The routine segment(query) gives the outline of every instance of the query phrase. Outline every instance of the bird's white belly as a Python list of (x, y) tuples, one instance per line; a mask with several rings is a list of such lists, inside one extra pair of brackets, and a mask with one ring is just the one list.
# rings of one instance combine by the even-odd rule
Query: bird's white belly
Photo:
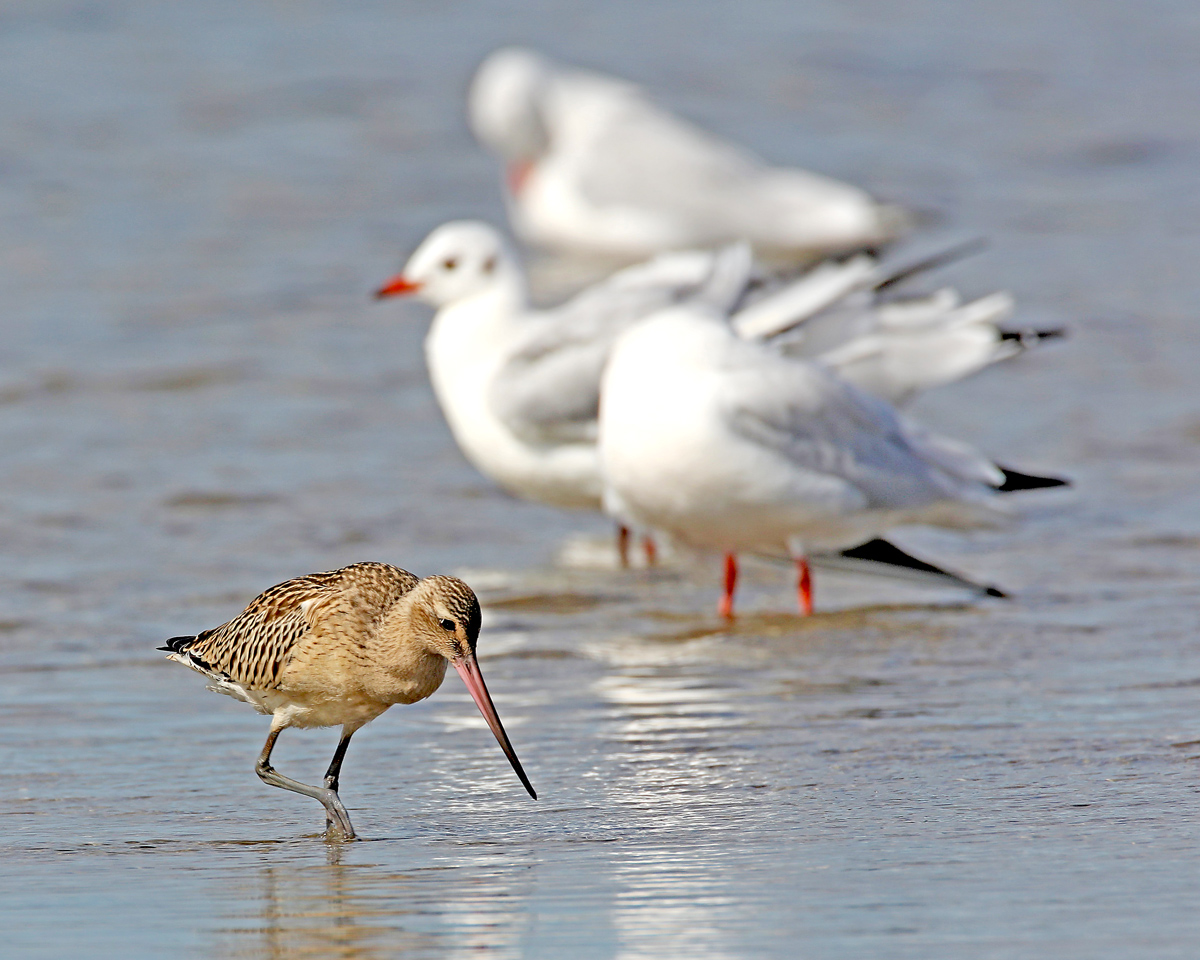
[(275, 716), (277, 726), (314, 727), (337, 726), (345, 724), (363, 725), (383, 713), (391, 705), (365, 696), (357, 696), (340, 691), (324, 695), (303, 696), (274, 689), (260, 690), (249, 688), (235, 681), (210, 677), (208, 689), (251, 704), (259, 713)]
[(360, 726), (372, 720), (388, 709), (389, 705), (366, 699), (344, 698), (337, 700), (318, 700), (301, 702), (280, 698), (278, 705), (271, 711), (275, 717), (275, 724), (298, 727), (319, 727), (345, 725)]
[(608, 480), (638, 523), (665, 530), (694, 546), (723, 551), (772, 550), (787, 546), (789, 539), (799, 538), (807, 543), (848, 536), (840, 532), (845, 492), (842, 484), (815, 476), (800, 479), (781, 470), (777, 457), (727, 437), (676, 431), (669, 446), (638, 450), (635, 444), (608, 463)]

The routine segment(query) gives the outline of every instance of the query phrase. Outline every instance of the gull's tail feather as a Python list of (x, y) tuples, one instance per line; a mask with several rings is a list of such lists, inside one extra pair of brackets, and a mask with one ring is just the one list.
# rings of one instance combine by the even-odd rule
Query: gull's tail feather
[(871, 288), (877, 292), (897, 285), (914, 276), (937, 269), (980, 252), (990, 244), (986, 237), (972, 237), (963, 241), (948, 246), (908, 263), (882, 264), (877, 268), (877, 274)]

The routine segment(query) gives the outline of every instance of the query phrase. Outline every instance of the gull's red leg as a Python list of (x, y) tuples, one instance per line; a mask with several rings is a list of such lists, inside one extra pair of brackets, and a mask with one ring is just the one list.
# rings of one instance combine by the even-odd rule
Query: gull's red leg
[(733, 602), (738, 573), (736, 555), (728, 552), (724, 557), (724, 591), (718, 607), (718, 612), (721, 617), (728, 619), (733, 618)]
[(642, 544), (646, 561), (647, 567), (653, 567), (657, 565), (658, 553), (656, 543), (650, 535), (645, 535), (642, 539)]
[(810, 567), (806, 557), (800, 557), (795, 560), (798, 575), (797, 590), (800, 610), (803, 615), (811, 615), (813, 611), (812, 584)]

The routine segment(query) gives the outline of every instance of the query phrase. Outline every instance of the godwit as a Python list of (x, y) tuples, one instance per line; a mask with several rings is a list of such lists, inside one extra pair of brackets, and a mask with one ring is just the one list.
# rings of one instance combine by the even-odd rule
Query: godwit
[[(717, 266), (717, 255), (697, 251), (667, 255), (616, 274), (550, 311), (530, 307), (522, 267), (498, 231), (483, 222), (455, 221), (435, 229), (412, 254), (403, 270), (377, 291), (380, 298), (413, 293), (438, 308), (426, 341), (426, 358), (435, 393), (457, 443), (474, 466), (514, 495), (557, 506), (600, 510), (602, 485), (595, 443), (601, 372), (617, 335), (657, 310), (699, 294)], [(818, 357), (863, 388), (894, 401), (962, 377), (1018, 351), (1025, 340), (1006, 339), (996, 324), (1011, 311), (1011, 299), (1000, 293), (963, 305), (952, 290), (901, 305), (878, 303), (876, 290), (895, 281), (897, 273), (864, 257), (845, 264), (828, 264), (798, 280), (759, 293), (760, 273), (749, 260), (734, 292), (739, 308), (730, 321), (741, 337), (774, 337), (788, 353)], [(942, 260), (936, 258), (904, 267), (904, 276)]]
[(665, 250), (715, 245), (745, 238), (761, 254), (792, 262), (892, 241), (908, 219), (897, 208), (878, 203), (861, 189), (805, 170), (771, 167), (757, 157), (698, 128), (653, 103), (633, 84), (587, 71), (564, 68), (529, 50), (506, 48), (490, 54), (477, 71), (469, 90), (469, 121), (478, 139), (506, 162), (510, 214), (515, 232), (530, 244), (572, 253), (635, 261)]
[[(385, 563), (365, 562), (286, 581), (265, 591), (231, 621), (195, 636), (173, 637), (162, 648), (169, 657), (207, 676), (209, 689), (245, 701), (272, 718), (269, 735), (254, 769), (265, 783), (318, 799), (327, 811), (327, 837), (352, 840), (356, 834), (338, 793), (340, 769), (353, 733), (396, 703), (413, 703), (429, 696), (442, 684), (448, 661), (456, 668), (524, 787), (535, 800), (536, 795), (507, 737), (480, 672), (475, 652), (481, 619), (479, 603), (473, 591), (459, 579), (443, 576), (418, 577)], [(305, 784), (279, 774), (268, 762), (279, 733), (289, 727), (321, 727), (341, 724), (342, 734), (321, 787)]]
[(734, 335), (716, 297), (712, 306), (700, 300), (668, 309), (630, 329), (617, 340), (602, 381), (598, 444), (609, 498), (623, 514), (652, 529), (662, 529), (688, 544), (726, 554), (724, 588), (719, 613), (732, 616), (737, 552), (782, 553), (796, 560), (801, 611), (813, 610), (808, 551), (838, 551), (902, 523), (965, 527), (998, 523), (1009, 515), (995, 500), (1000, 491), (1064, 484), (1057, 479), (1031, 477), (1002, 469), (961, 444), (932, 434), (899, 417), (890, 406), (854, 388), (821, 364), (793, 359)]

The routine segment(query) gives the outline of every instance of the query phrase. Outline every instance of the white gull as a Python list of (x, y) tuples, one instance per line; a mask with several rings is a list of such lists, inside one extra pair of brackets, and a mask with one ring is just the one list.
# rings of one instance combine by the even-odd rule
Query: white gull
[[(602, 381), (598, 441), (608, 509), (697, 548), (725, 553), (725, 587), (719, 609), (724, 616), (732, 615), (737, 553), (787, 554), (797, 562), (801, 611), (812, 611), (812, 590), (807, 558), (811, 552), (838, 551), (906, 523), (961, 528), (997, 525), (1010, 515), (996, 495), (1007, 486), (1010, 474), (970, 448), (919, 427), (836, 375), (824, 364), (787, 357), (764, 345), (738, 338), (728, 320), (728, 285), (717, 281), (711, 304), (704, 296), (666, 309), (626, 330), (615, 342)], [(1027, 478), (1032, 486), (1059, 485), (1049, 478)]]
[(469, 119), (477, 138), (505, 161), (512, 228), (526, 242), (549, 250), (636, 262), (666, 250), (711, 246), (738, 240), (748, 240), (760, 256), (791, 262), (878, 245), (896, 238), (906, 219), (895, 207), (881, 204), (857, 187), (804, 170), (770, 166), (758, 157), (677, 117), (651, 101), (636, 85), (596, 73), (563, 67), (530, 50), (504, 47), (490, 55), (477, 70), (468, 97)]

